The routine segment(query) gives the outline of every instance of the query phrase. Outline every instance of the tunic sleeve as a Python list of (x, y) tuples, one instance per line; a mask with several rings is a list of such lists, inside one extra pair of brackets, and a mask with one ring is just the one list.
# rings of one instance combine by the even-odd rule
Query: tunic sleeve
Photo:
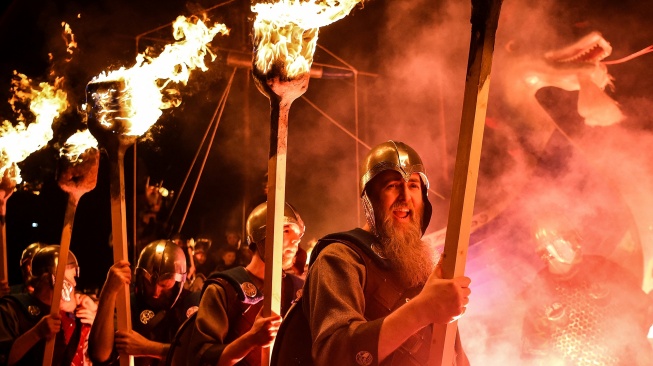
[(343, 244), (335, 243), (324, 248), (310, 270), (307, 283), (308, 295), (307, 300), (304, 304), (304, 311), (309, 320), (313, 342), (312, 355), (316, 365), (378, 365), (378, 343), (380, 331), (384, 318), (369, 321), (364, 317), (365, 305), (364, 289), (366, 278), (366, 269), (363, 261), (355, 251)]
[(210, 364), (215, 365), (220, 358), (226, 346), (225, 341), (228, 333), (229, 325), (226, 306), (227, 302), (226, 298), (226, 294), (223, 288), (216, 283), (207, 287), (201, 299), (193, 333), (190, 344), (190, 348), (194, 358), (192, 364)]
[(20, 334), (18, 315), (11, 303), (3, 299), (0, 302), (0, 365), (6, 365), (10, 350), (15, 340)]

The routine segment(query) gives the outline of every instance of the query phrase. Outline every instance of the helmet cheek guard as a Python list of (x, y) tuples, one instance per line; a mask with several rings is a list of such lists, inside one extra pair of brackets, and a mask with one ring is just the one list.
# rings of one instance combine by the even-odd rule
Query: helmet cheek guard
[(424, 207), (424, 211), (421, 219), (422, 231), (422, 235), (426, 231), (432, 215), (432, 206), (428, 198), (429, 181), (422, 160), (414, 149), (402, 142), (390, 140), (376, 146), (370, 150), (361, 165), (360, 172), (361, 179), (359, 185), (360, 194), (367, 222), (373, 233), (377, 233), (373, 206), (370, 199), (367, 191), (367, 187), (374, 177), (383, 172), (389, 170), (395, 171), (401, 174), (404, 180), (408, 181), (413, 173), (419, 173), (422, 185), (422, 195)]

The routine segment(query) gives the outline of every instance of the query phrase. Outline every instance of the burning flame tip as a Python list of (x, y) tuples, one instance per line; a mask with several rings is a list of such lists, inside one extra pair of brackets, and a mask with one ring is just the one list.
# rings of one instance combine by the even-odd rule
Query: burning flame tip
[(71, 162), (79, 162), (83, 161), (82, 156), (87, 150), (98, 149), (98, 145), (97, 141), (87, 129), (82, 131), (78, 131), (67, 139), (60, 151), (60, 156), (67, 158)]
[(316, 0), (312, 1), (290, 0), (282, 0), (274, 3), (262, 2), (252, 6), (252, 11), (258, 14), (254, 23), (254, 36), (256, 45), (256, 54), (254, 64), (257, 72), (264, 75), (277, 74), (282, 77), (290, 79), (309, 72), (313, 61), (313, 56), (317, 43), (318, 29), (345, 17), (362, 0)]
[[(64, 111), (68, 108), (67, 96), (65, 92), (57, 88), (63, 82), (63, 78), (56, 79), (54, 86), (44, 82), (40, 83), (36, 86), (32, 86), (32, 81), (25, 75), (14, 71), (14, 78), (12, 82), (12, 91), (13, 95), (10, 101), (11, 106), (19, 115), (16, 124), (6, 120), (0, 126), (0, 172), (4, 173), (9, 168), (22, 161), (33, 152), (39, 150), (53, 138), (52, 122)], [(18, 101), (28, 104), (30, 109), (35, 119), (28, 124), (22, 112), (14, 103)], [(17, 180), (21, 181), (20, 176), (17, 174)]]
[[(143, 53), (137, 55), (135, 64), (130, 68), (122, 67), (115, 71), (103, 72), (92, 79), (91, 83), (116, 82), (124, 83), (124, 89), (118, 92), (120, 96), (119, 106), (121, 110), (120, 116), (128, 122), (128, 129), (125, 133), (131, 136), (141, 136), (155, 123), (162, 114), (161, 110), (179, 105), (179, 99), (172, 101), (166, 97), (175, 95), (167, 91), (171, 82), (185, 85), (190, 77), (190, 72), (196, 69), (204, 71), (208, 70), (204, 60), (208, 54), (215, 61), (216, 55), (207, 47), (217, 34), (228, 34), (228, 28), (223, 24), (217, 23), (211, 27), (207, 27), (203, 21), (197, 17), (186, 18), (180, 15), (173, 24), (173, 36), (177, 42), (165, 46), (162, 52), (156, 57), (151, 57)], [(102, 99), (101, 95), (95, 101)]]

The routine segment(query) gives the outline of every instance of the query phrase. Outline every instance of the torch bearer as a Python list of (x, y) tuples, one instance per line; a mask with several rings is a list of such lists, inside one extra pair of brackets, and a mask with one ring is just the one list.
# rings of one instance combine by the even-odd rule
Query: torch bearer
[[(110, 190), (112, 229), (112, 242), (114, 263), (124, 260), (129, 261), (126, 222), (125, 186), (124, 177), (124, 155), (127, 148), (135, 143), (137, 136), (127, 134), (129, 121), (125, 116), (123, 105), (122, 92), (125, 88), (124, 81), (110, 81), (92, 82), (87, 85), (86, 92), (88, 106), (88, 128), (108, 155), (110, 167)], [(118, 330), (128, 332), (132, 329), (129, 287), (124, 286), (124, 290), (118, 294), (116, 302)], [(133, 356), (121, 355), (120, 362), (122, 366), (133, 364)]]
[(0, 274), (0, 281), (8, 281), (7, 251), (6, 242), (6, 205), (7, 201), (12, 194), (17, 184), (17, 168), (14, 163), (5, 169), (0, 181), (0, 224), (1, 228), (0, 243), (0, 263), (2, 266), (2, 271)]
[[(87, 150), (78, 158), (76, 162), (71, 162), (62, 157), (58, 183), (62, 190), (68, 194), (68, 201), (64, 218), (64, 225), (61, 238), (59, 256), (56, 269), (54, 288), (51, 304), (50, 315), (58, 314), (60, 310), (60, 304), (66, 267), (67, 263), (74, 219), (77, 206), (82, 195), (91, 190), (96, 186), (99, 161), (99, 151), (93, 148)], [(55, 342), (55, 337), (51, 337), (46, 343), (42, 366), (48, 366), (52, 364)]]
[[(472, 14), (471, 18), (472, 32), (466, 77), (463, 106), (453, 181), (452, 195), (450, 205), (442, 264), (442, 273), (444, 278), (451, 278), (463, 275), (468, 247), (481, 151), (482, 140), (489, 92), (490, 76), (495, 37), (502, 0), (472, 0)], [(449, 366), (454, 364), (454, 347), (457, 331), (457, 321), (444, 325), (435, 325), (431, 351), (430, 364), (437, 366)]]

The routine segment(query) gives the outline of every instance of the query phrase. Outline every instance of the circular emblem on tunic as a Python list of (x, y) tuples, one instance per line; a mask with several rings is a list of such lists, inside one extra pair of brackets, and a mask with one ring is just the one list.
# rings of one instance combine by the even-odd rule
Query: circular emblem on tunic
[(249, 282), (245, 282), (241, 284), (241, 287), (245, 294), (247, 296), (252, 298), (255, 297), (257, 293), (257, 289), (255, 285)]
[(37, 316), (39, 315), (41, 311), (39, 307), (33, 305), (29, 305), (28, 308), (28, 312), (33, 316)]
[(189, 317), (198, 311), (199, 307), (197, 306), (192, 306), (187, 309), (186, 314), (187, 318)]
[(142, 324), (147, 324), (154, 316), (155, 315), (153, 311), (149, 310), (143, 310), (140, 314), (140, 320)]
[(373, 358), (370, 352), (366, 351), (361, 351), (356, 354), (356, 361), (359, 365), (366, 366), (372, 364), (373, 360)]

